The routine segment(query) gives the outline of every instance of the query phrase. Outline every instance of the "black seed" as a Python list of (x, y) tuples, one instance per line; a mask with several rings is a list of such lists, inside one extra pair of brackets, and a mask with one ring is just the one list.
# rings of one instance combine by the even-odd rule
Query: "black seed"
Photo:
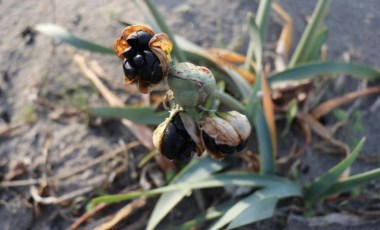
[(248, 142), (248, 139), (242, 142), (237, 146), (236, 147), (236, 151), (239, 152), (243, 150), (246, 146)]
[(163, 155), (165, 155), (168, 159), (173, 160), (179, 161), (188, 160), (196, 149), (196, 145), (187, 132), (179, 115), (180, 114), (176, 114), (172, 119), (168, 126), (166, 130), (163, 138), (161, 150)]
[(124, 73), (126, 77), (128, 77), (129, 80), (132, 80), (136, 78), (137, 74), (137, 73), (136, 69), (132, 67), (133, 66), (129, 63), (128, 59), (127, 62), (126, 60), (123, 66)]
[(123, 55), (127, 60), (131, 60), (136, 54), (136, 50), (131, 47), (127, 48), (124, 52)]
[(153, 73), (152, 71), (152, 75), (151, 82), (154, 83), (159, 83), (163, 78), (163, 74), (161, 66), (159, 60), (157, 59), (153, 64), (152, 69)]
[(224, 144), (216, 144), (214, 139), (209, 136), (206, 132), (202, 131), (202, 137), (207, 148), (213, 152), (218, 153), (229, 154), (234, 154), (239, 146), (239, 144), (237, 147), (231, 146)]
[(138, 54), (134, 57), (133, 58), (133, 63), (136, 68), (141, 68), (145, 62), (144, 57), (142, 55)]
[(211, 138), (208, 134), (203, 131), (202, 132), (202, 137), (205, 144), (207, 148), (211, 150), (213, 152), (220, 152), (218, 147), (215, 142), (213, 138)]
[(150, 48), (149, 47), (149, 40), (154, 36), (145, 31), (140, 30), (140, 31), (133, 32), (128, 38), (127, 41), (128, 44), (138, 50), (142, 50)]
[(236, 152), (236, 148), (228, 145), (222, 144), (216, 146), (220, 147), (219, 148), (220, 152), (225, 153), (223, 154), (228, 154), (230, 155), (235, 153)]
[(163, 78), (162, 70), (158, 70), (159, 65), (160, 67), (159, 61), (155, 54), (148, 50), (144, 50), (145, 62), (143, 66), (139, 69), (139, 74), (144, 81), (147, 82), (152, 83), (156, 83), (160, 82)]

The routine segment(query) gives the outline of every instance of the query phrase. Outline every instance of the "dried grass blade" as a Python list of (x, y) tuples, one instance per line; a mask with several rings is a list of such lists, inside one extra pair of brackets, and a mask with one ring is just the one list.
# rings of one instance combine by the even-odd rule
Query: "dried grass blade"
[(141, 208), (141, 207), (145, 206), (147, 200), (145, 198), (141, 198), (133, 201), (130, 203), (126, 205), (116, 213), (114, 217), (111, 220), (104, 223), (96, 228), (94, 229), (97, 230), (107, 230), (112, 229), (121, 221), (127, 217), (137, 209)]
[(272, 9), (284, 20), (285, 24), (282, 29), (276, 48), (276, 53), (277, 55), (275, 59), (276, 69), (276, 71), (281, 71), (285, 69), (289, 58), (289, 54), (291, 50), (292, 46), (293, 30), (293, 22), (291, 18), (283, 9), (283, 8), (276, 3), (272, 3)]
[(262, 82), (261, 80), (262, 85), (263, 99), (262, 98), (263, 106), (263, 110), (268, 126), (271, 136), (272, 143), (273, 149), (273, 159), (277, 159), (277, 138), (275, 120), (274, 111), (274, 107), (271, 94), (271, 91), (268, 84), (266, 76), (263, 72), (262, 75)]
[(359, 97), (360, 97), (372, 94), (380, 93), (380, 86), (376, 86), (374, 87), (366, 88), (364, 89), (349, 93), (341, 97), (335, 98), (325, 102), (321, 104), (310, 113), (314, 118), (318, 120), (320, 118), (330, 112), (334, 109), (355, 99)]

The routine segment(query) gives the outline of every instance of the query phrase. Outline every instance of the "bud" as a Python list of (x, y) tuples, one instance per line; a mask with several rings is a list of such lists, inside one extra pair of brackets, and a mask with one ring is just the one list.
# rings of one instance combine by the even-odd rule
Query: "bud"
[(239, 151), (243, 150), (247, 143), (247, 141), (251, 131), (251, 127), (249, 122), (246, 116), (235, 111), (231, 111), (224, 113), (220, 112), (210, 113), (204, 114), (204, 115), (199, 122), (199, 126), (201, 130), (201, 135), (208, 153), (215, 159), (223, 159), (225, 155), (229, 155)]
[(168, 72), (168, 67), (171, 60), (170, 53), (172, 49), (172, 44), (169, 38), (166, 34), (156, 34), (148, 27), (141, 25), (132, 25), (134, 26), (129, 26), (124, 29), (120, 38), (115, 41), (114, 46), (114, 50), (116, 54), (123, 62), (123, 68), (125, 76), (124, 79), (124, 83), (127, 84), (135, 83), (141, 93), (147, 93), (157, 84), (161, 82)]
[(200, 132), (193, 119), (185, 112), (173, 111), (170, 117), (168, 118), (162, 123), (157, 127), (153, 134), (153, 142), (158, 151), (164, 155), (169, 159), (179, 161), (188, 160), (192, 157), (193, 153), (202, 154), (204, 150), (203, 144), (200, 138)]
[(175, 102), (184, 108), (192, 108), (200, 106), (205, 102), (209, 95), (213, 93), (216, 88), (216, 84), (215, 79), (211, 71), (205, 67), (201, 66), (196, 66), (190, 63), (184, 63), (186, 62), (177, 64), (170, 68), (167, 79), (169, 87), (173, 92)]

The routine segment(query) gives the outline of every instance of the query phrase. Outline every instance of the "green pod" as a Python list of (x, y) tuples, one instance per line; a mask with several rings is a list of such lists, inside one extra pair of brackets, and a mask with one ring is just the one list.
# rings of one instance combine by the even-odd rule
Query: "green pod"
[(185, 63), (179, 63), (170, 68), (169, 71), (167, 80), (169, 87), (173, 92), (175, 102), (184, 108), (195, 108), (203, 105), (206, 100), (216, 89), (216, 84), (215, 79), (211, 71), (205, 67), (201, 66), (196, 66), (190, 63), (183, 62)]

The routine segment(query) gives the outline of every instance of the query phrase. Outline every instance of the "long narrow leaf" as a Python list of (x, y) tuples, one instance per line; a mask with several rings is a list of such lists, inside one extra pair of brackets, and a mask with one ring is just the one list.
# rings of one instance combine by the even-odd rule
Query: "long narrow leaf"
[(329, 4), (329, 0), (319, 0), (315, 8), (311, 18), (303, 34), (289, 63), (289, 67), (293, 67), (299, 63), (303, 61), (305, 61), (305, 57), (307, 53), (313, 38), (320, 25), (327, 10)]
[(208, 188), (222, 187), (230, 185), (239, 186), (247, 186), (260, 187), (280, 185), (289, 184), (293, 186), (299, 186), (287, 180), (279, 177), (262, 175), (246, 172), (234, 172), (232, 173), (226, 173), (216, 174), (207, 178), (198, 181), (194, 181), (191, 183), (178, 183), (155, 189), (147, 191), (135, 191), (124, 194), (111, 195), (107, 195), (95, 198), (90, 202), (89, 207), (91, 208), (100, 203), (115, 203), (143, 196), (152, 196), (163, 193), (181, 190), (188, 190)]
[(248, 14), (248, 30), (250, 37), (250, 43), (248, 49), (246, 58), (245, 67), (248, 71), (251, 67), (250, 68), (250, 63), (252, 60), (254, 55), (256, 62), (256, 73), (260, 71), (261, 71), (262, 61), (262, 42), (260, 30), (256, 24), (252, 15), (253, 14)]
[(260, 1), (257, 13), (255, 20), (255, 22), (260, 31), (261, 39), (263, 41), (265, 41), (266, 34), (268, 26), (269, 17), (270, 17), (271, 8), (272, 0), (260, 0)]
[(305, 60), (309, 62), (310, 61), (318, 60), (318, 56), (320, 53), (322, 45), (325, 43), (328, 37), (328, 31), (327, 27), (322, 27), (317, 31), (315, 36), (312, 41), (310, 45), (311, 46), (308, 50), (308, 52), (305, 56)]
[(268, 81), (272, 87), (276, 87), (276, 83), (279, 83), (289, 81), (296, 81), (310, 79), (317, 77), (323, 74), (345, 74), (350, 75), (359, 79), (364, 79), (369, 80), (380, 79), (380, 72), (368, 66), (360, 64), (353, 63), (335, 62), (314, 62), (306, 64), (297, 66), (278, 73), (275, 73), (268, 77)]
[(380, 168), (378, 168), (367, 172), (355, 175), (347, 178), (341, 181), (335, 183), (326, 191), (319, 197), (325, 197), (331, 195), (336, 194), (347, 191), (356, 187), (359, 186), (363, 185), (373, 180), (380, 178)]
[(106, 118), (121, 119), (127, 119), (140, 124), (157, 125), (164, 121), (167, 116), (168, 116), (167, 112), (155, 112), (153, 108), (149, 107), (131, 106), (126, 106), (124, 107), (102, 107), (92, 108), (88, 109), (88, 113), (92, 115)]
[(113, 49), (104, 46), (85, 40), (74, 35), (69, 32), (64, 28), (60, 26), (54, 24), (46, 23), (42, 23), (44, 24), (39, 24), (35, 25), (34, 29), (39, 32), (59, 41), (67, 43), (77, 48), (105, 54), (114, 54), (114, 53)]
[[(224, 166), (223, 162), (218, 162), (207, 157), (197, 161), (194, 161), (189, 165), (182, 170), (180, 174), (175, 177), (170, 184), (173, 185), (179, 183), (190, 183), (198, 181), (208, 177), (212, 174), (216, 172), (221, 170)], [(175, 191), (164, 193), (160, 198), (156, 204), (148, 223), (147, 229), (154, 229), (157, 225), (173, 208), (175, 206), (190, 192), (187, 188), (183, 190)]]
[(317, 179), (307, 190), (305, 195), (305, 199), (309, 201), (313, 201), (317, 199), (323, 194), (338, 180), (341, 175), (353, 162), (357, 157), (358, 156), (365, 141), (364, 137), (355, 148), (350, 155), (349, 155), (342, 161), (329, 170), (327, 173), (318, 178)]
[(225, 213), (217, 222), (215, 222), (211, 229), (219, 229), (229, 223), (228, 229), (238, 227), (261, 220), (272, 216), (274, 212), (277, 201), (282, 198), (293, 196), (301, 196), (302, 194), (300, 187), (288, 184), (281, 184), (283, 185), (270, 186), (259, 190), (254, 193), (238, 202), (228, 210)]
[(174, 229), (183, 230), (187, 230), (195, 227), (200, 225), (205, 222), (217, 218), (221, 216), (237, 202), (234, 200), (230, 200), (228, 201), (220, 204), (214, 207), (210, 207), (210, 208), (206, 210), (206, 212), (201, 214), (197, 217), (191, 220), (186, 222), (182, 225), (179, 227)]

